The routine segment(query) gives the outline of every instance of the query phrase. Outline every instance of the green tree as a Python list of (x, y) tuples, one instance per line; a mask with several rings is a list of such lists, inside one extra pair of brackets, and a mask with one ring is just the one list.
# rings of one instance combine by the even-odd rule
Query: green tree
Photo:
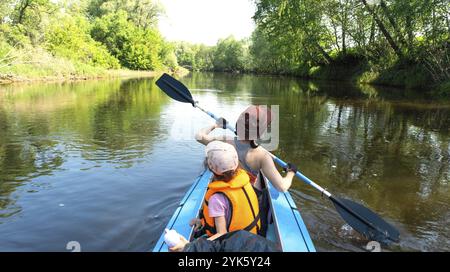
[(6, 17), (11, 14), (10, 13), (12, 2), (11, 0), (4, 0), (0, 1), (0, 25), (4, 23), (5, 23)]
[(196, 71), (208, 71), (213, 69), (213, 65), (214, 53), (215, 47), (203, 45), (203, 44), (198, 45), (192, 44), (185, 42), (177, 42), (175, 45), (175, 52), (179, 65), (186, 68)]
[(175, 46), (175, 52), (179, 65), (189, 69), (196, 70), (196, 62), (195, 57), (197, 52), (196, 47), (195, 45), (190, 44), (186, 42), (177, 42)]
[(94, 66), (116, 69), (120, 67), (119, 62), (116, 58), (110, 55), (106, 47), (100, 43), (95, 41), (90, 35), (90, 27), (89, 23), (85, 18), (78, 15), (77, 17), (67, 16), (63, 16), (54, 21), (47, 30), (46, 35), (46, 48), (51, 52), (56, 55)]
[(195, 70), (201, 71), (205, 71), (212, 70), (213, 68), (214, 47), (208, 46), (202, 44), (198, 46), (195, 56)]
[(268, 35), (264, 29), (258, 26), (252, 34), (251, 39), (250, 53), (252, 58), (252, 69), (257, 72), (266, 73), (283, 73), (290, 70), (289, 56), (291, 56), (291, 52), (283, 52), (284, 47), (279, 45), (270, 39)]
[(220, 71), (234, 72), (239, 71), (243, 71), (246, 66), (247, 57), (248, 53), (248, 46), (242, 41), (237, 41), (233, 36), (227, 37), (229, 38), (219, 40), (214, 50), (214, 54), (213, 65), (215, 70)]
[(13, 9), (9, 17), (13, 25), (18, 27), (22, 33), (29, 37), (31, 41), (34, 45), (38, 44), (42, 42), (43, 36), (44, 31), (47, 26), (49, 18), (51, 18), (58, 10), (58, 6), (50, 0), (19, 0), (14, 3)]
[(162, 63), (160, 57), (163, 41), (161, 36), (157, 30), (153, 28), (147, 29), (142, 29), (134, 25), (132, 22), (128, 21), (126, 12), (120, 11), (116, 13), (111, 13), (95, 20), (91, 33), (92, 37), (106, 46), (111, 54), (119, 60), (122, 66), (132, 69), (137, 69), (150, 70), (162, 68)]
[(134, 23), (138, 27), (146, 29), (156, 27), (157, 25), (158, 16), (163, 12), (163, 9), (159, 2), (152, 0), (92, 0), (88, 7), (88, 14), (92, 17), (101, 17), (107, 14), (112, 13), (116, 13), (120, 11), (124, 11), (127, 15), (127, 19)]
[(163, 65), (164, 66), (172, 70), (174, 70), (179, 66), (175, 52), (175, 45), (172, 43), (167, 42), (163, 41), (159, 55)]
[(292, 66), (297, 66), (302, 64), (315, 65), (332, 62), (330, 51), (333, 43), (331, 38), (331, 33), (326, 26), (326, 22), (321, 19), (324, 18), (325, 1), (307, 0), (300, 1), (290, 0), (282, 0), (278, 1), (272, 0), (261, 0), (256, 2), (257, 9), (254, 18), (258, 26), (265, 30), (269, 39), (275, 41), (285, 52), (289, 51), (292, 52), (291, 61)]

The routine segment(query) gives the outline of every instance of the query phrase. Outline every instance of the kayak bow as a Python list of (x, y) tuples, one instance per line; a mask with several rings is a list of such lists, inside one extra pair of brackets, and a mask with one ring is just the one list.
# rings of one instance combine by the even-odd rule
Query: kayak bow
[[(279, 192), (272, 186), (265, 176), (264, 181), (269, 190), (270, 200), (270, 206), (273, 222), (269, 225), (266, 238), (280, 245), (283, 252), (315, 252), (315, 248), (301, 216), (289, 192)], [(166, 227), (168, 229), (174, 229), (189, 240), (193, 238), (193, 228), (188, 225), (192, 218), (198, 218), (201, 207), (206, 193), (207, 187), (212, 178), (212, 172), (206, 169), (194, 182), (181, 201), (179, 205)], [(168, 248), (164, 240), (164, 233), (163, 233), (154, 247), (153, 252), (167, 252)]]

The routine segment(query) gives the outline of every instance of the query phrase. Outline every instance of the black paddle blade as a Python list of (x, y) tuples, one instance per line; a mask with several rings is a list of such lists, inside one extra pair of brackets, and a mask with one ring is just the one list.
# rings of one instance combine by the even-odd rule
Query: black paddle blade
[(368, 239), (384, 243), (395, 242), (399, 242), (399, 231), (394, 227), (385, 221), (379, 216), (367, 208), (350, 200), (331, 196), (330, 199), (335, 206), (338, 212), (347, 223), (354, 229), (363, 235)]
[(195, 103), (190, 92), (186, 86), (171, 76), (165, 73), (156, 81), (156, 85), (170, 97), (178, 101), (185, 103), (191, 103), (194, 107)]

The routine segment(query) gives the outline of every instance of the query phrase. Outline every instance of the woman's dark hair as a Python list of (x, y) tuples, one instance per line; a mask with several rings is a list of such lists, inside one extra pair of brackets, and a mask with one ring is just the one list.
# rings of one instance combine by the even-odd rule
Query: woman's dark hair
[(254, 140), (251, 140), (250, 143), (251, 148), (255, 149), (256, 148), (260, 145)]

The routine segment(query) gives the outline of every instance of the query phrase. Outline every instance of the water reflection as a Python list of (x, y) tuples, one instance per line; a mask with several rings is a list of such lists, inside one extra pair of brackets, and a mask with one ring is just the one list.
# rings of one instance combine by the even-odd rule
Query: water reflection
[(17, 186), (21, 186), (22, 182), (35, 179), (40, 176), (51, 175), (54, 170), (61, 170), (61, 165), (72, 157), (73, 152), (81, 152), (81, 156), (86, 160), (99, 161), (112, 161), (116, 167), (129, 167), (151, 148), (150, 139), (158, 135), (159, 113), (167, 98), (158, 91), (151, 91), (154, 80), (130, 80), (124, 81), (114, 80), (105, 82), (91, 82), (36, 85), (7, 85), (0, 88), (0, 204), (0, 216), (7, 217), (19, 211), (21, 207), (14, 207), (14, 198), (12, 194)]

